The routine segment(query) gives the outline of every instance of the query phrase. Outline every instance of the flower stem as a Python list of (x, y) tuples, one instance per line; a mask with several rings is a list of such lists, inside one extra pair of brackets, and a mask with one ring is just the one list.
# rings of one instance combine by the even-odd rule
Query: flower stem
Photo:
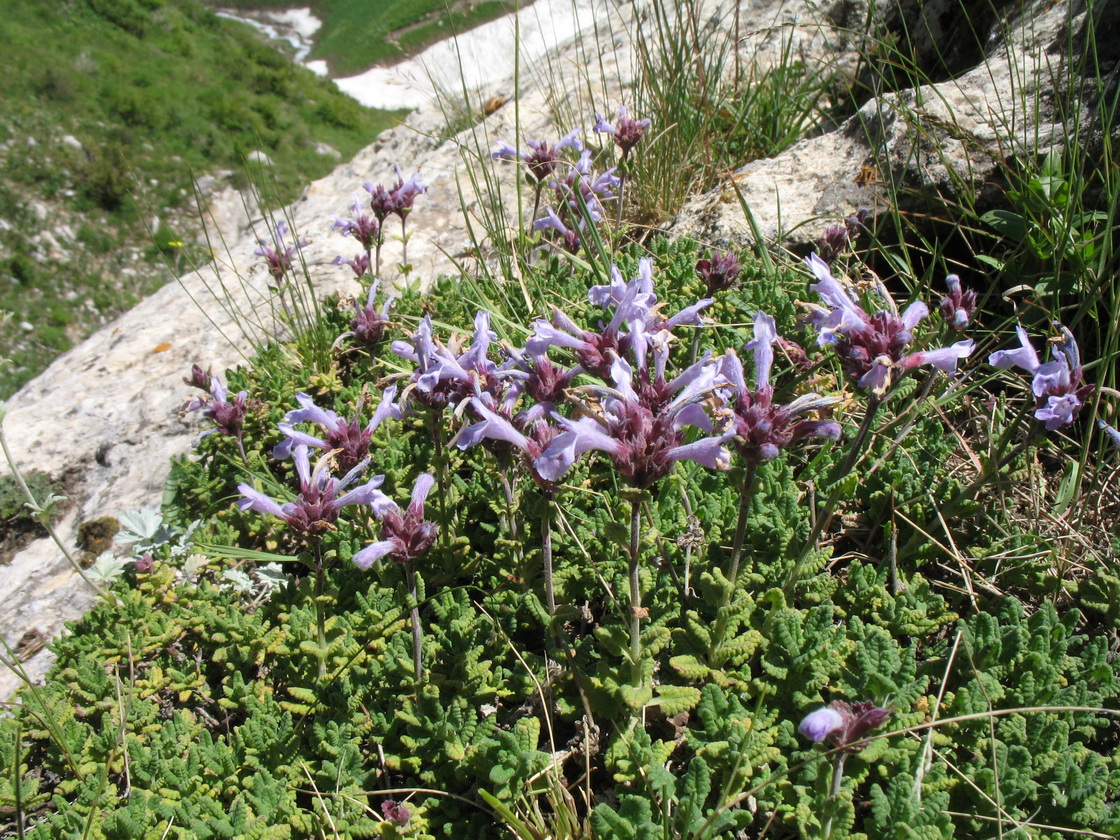
[(418, 590), (416, 581), (415, 562), (411, 560), (406, 563), (406, 574), (411, 600), (410, 614), (413, 644), (414, 673), (418, 688), (422, 680), (423, 675), (422, 658), (422, 632), (420, 624), (418, 598)]
[(319, 651), (318, 674), (321, 683), (326, 679), (326, 662), (327, 644), (325, 628), (325, 609), (324, 605), (325, 573), (321, 545), (316, 544), (315, 583), (315, 600), (317, 636)]
[[(837, 754), (834, 766), (830, 792), (830, 798), (834, 799), (839, 795), (842, 783), (844, 766), (847, 756), (847, 752), (842, 751)], [(833, 824), (833, 815), (828, 816), (824, 829), (824, 838), (827, 840), (831, 837)]]
[(543, 574), (546, 603), (550, 616), (555, 616), (556, 608), (553, 580), (552, 557), (551, 522), (552, 514), (552, 496), (545, 494), (543, 505), (541, 529)]
[(789, 574), (782, 590), (787, 594), (797, 582), (804, 563), (815, 547), (818, 539), (831, 522), (841, 491), (839, 482), (851, 472), (862, 453), (877, 412), (882, 403), (882, 397), (872, 393), (868, 401), (864, 418), (845, 458), (832, 477), (832, 489), (824, 506), (818, 513), (811, 532)]
[(728, 598), (733, 593), (739, 572), (740, 563), (745, 539), (745, 534), (758, 466), (758, 463), (752, 460), (747, 463), (740, 495), (740, 505), (728, 576), (731, 586)]
[(442, 411), (432, 410), (428, 412), (430, 430), (434, 447), (434, 458), (437, 483), (437, 501), (439, 509), (440, 525), (440, 542), (445, 549), (448, 545), (447, 492), (447, 479), (448, 467), (445, 457), (441, 424), (440, 422)]
[(407, 249), (408, 237), (406, 233), (406, 216), (401, 215), (401, 224), (402, 232), (401, 236), (402, 246), (402, 267), (405, 271), (407, 276), (407, 268), (408, 264), (407, 255)]
[(50, 522), (47, 514), (41, 507), (25, 481), (11, 453), (2, 424), (2, 412), (0, 412), (0, 445), (13, 476), (32, 510), (37, 512), (43, 511), (42, 515), (36, 515), (36, 520), (44, 527), (52, 541), (56, 544), (73, 569), (86, 584), (100, 597), (113, 606), (118, 604), (115, 596), (88, 577), (83, 569), (59, 537)]
[(629, 559), (629, 576), (631, 627), (631, 641), (632, 677), (635, 687), (641, 687), (642, 681), (641, 652), (641, 620), (646, 613), (641, 602), (639, 555), (641, 530), (641, 502), (640, 495), (636, 493), (631, 500), (631, 533)]

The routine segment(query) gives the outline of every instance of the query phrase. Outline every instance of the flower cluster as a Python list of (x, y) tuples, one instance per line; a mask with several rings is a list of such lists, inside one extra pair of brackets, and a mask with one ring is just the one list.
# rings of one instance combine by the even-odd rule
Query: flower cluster
[(390, 214), (400, 217), (402, 231), (401, 238), (407, 263), (407, 247), (406, 220), (412, 209), (416, 198), (428, 190), (417, 171), (405, 181), (400, 165), (394, 165), (397, 181), (392, 187), (365, 182), (362, 187), (370, 194), (370, 208), (372, 215), (366, 213), (359, 198), (355, 196), (351, 207), (352, 218), (334, 217), (332, 228), (340, 232), (343, 236), (352, 237), (362, 246), (362, 251), (350, 259), (338, 254), (331, 264), (350, 266), (356, 277), (361, 277), (371, 272), (377, 277), (381, 273), (380, 257), (385, 235), (384, 225)]
[(379, 493), (379, 499), (372, 504), (374, 516), (382, 522), (381, 539), (354, 554), (351, 561), (359, 568), (366, 570), (375, 562), (388, 556), (401, 563), (413, 562), (428, 552), (438, 536), (438, 526), (424, 519), (425, 499), (436, 482), (431, 474), (422, 474), (416, 481), (409, 505), (403, 512), (395, 502)]
[(747, 463), (759, 463), (777, 457), (781, 451), (803, 438), (816, 437), (837, 441), (841, 431), (838, 423), (802, 418), (833, 406), (840, 399), (836, 397), (823, 397), (813, 393), (801, 395), (786, 405), (774, 404), (774, 390), (770, 382), (770, 374), (774, 358), (773, 346), (779, 342), (774, 318), (760, 311), (754, 319), (754, 339), (743, 349), (754, 351), (756, 382), (753, 392), (747, 385), (742, 364), (735, 352), (729, 349), (723, 358), (722, 374), (727, 383), (725, 400), (731, 419), (732, 439), (737, 450)]
[(308, 447), (301, 444), (294, 448), (292, 456), (300, 483), (300, 492), (294, 501), (281, 504), (246, 483), (239, 484), (238, 489), (243, 497), (239, 503), (240, 509), (273, 515), (283, 520), (293, 529), (305, 535), (317, 537), (333, 529), (342, 509), (353, 504), (372, 506), (376, 503), (384, 503), (387, 499), (378, 489), (384, 481), (384, 476), (375, 476), (363, 484), (345, 492), (346, 488), (355, 483), (368, 464), (368, 458), (356, 465), (339, 480), (330, 473), (332, 453), (324, 454), (311, 468)]
[(304, 239), (298, 239), (292, 244), (286, 244), (285, 239), (289, 236), (290, 231), (286, 221), (282, 219), (276, 222), (274, 242), (264, 239), (258, 239), (259, 247), (254, 250), (254, 254), (263, 258), (269, 273), (277, 282), (282, 281), (286, 275), (292, 268), (294, 258), (300, 248), (306, 247), (309, 243)]
[[(399, 408), (392, 402), (397, 389), (393, 387), (386, 391), (380, 405), (367, 425), (363, 428), (360, 423), (361, 405), (357, 409), (357, 417), (349, 421), (341, 419), (334, 411), (321, 409), (306, 392), (298, 394), (296, 399), (301, 408), (288, 412), (278, 428), (286, 437), (273, 449), (273, 457), (280, 460), (288, 458), (294, 447), (303, 446), (325, 450), (336, 457), (338, 470), (348, 472), (368, 457), (370, 442), (377, 427), (387, 418), (400, 418)], [(321, 427), (323, 436), (319, 437), (293, 428), (297, 423), (312, 423)]]
[(967, 327), (977, 307), (977, 300), (976, 293), (973, 289), (963, 290), (959, 276), (954, 274), (949, 274), (946, 278), (946, 284), (949, 290), (949, 294), (941, 299), (939, 309), (943, 319), (950, 327), (956, 330), (962, 330)]
[(205, 417), (213, 421), (215, 427), (203, 433), (199, 438), (216, 433), (236, 437), (240, 436), (248, 409), (247, 392), (241, 390), (231, 402), (228, 390), (218, 377), (212, 375), (209, 380), (209, 387), (206, 386), (206, 376), (198, 365), (193, 365), (191, 377), (183, 380), (189, 385), (207, 391), (206, 395), (193, 398), (184, 404), (179, 413), (198, 411)]
[(625, 106), (619, 106), (619, 116), (615, 126), (608, 122), (599, 114), (595, 114), (596, 121), (592, 131), (612, 135), (614, 142), (620, 149), (623, 159), (627, 158), (631, 150), (642, 140), (645, 133), (652, 123), (650, 119), (635, 120), (628, 116)]
[(386, 218), (390, 215), (396, 215), (403, 221), (411, 211), (416, 198), (427, 191), (427, 187), (423, 184), (419, 172), (415, 173), (405, 181), (400, 165), (394, 165), (397, 178), (396, 184), (388, 188), (380, 184), (376, 185), (366, 181), (363, 186), (371, 196), (371, 209), (377, 221), (383, 225)]
[[(514, 380), (505, 405), (495, 406), (479, 395), (469, 403), (478, 421), (461, 432), (458, 442), (462, 449), (488, 439), (514, 447), (529, 460), (534, 478), (544, 487), (554, 487), (582, 455), (593, 450), (605, 452), (620, 475), (634, 488), (648, 489), (668, 474), (677, 460), (691, 460), (713, 470), (729, 467), (729, 445), (733, 445), (750, 461), (768, 460), (798, 440), (812, 436), (835, 439), (839, 434), (839, 425), (806, 417), (836, 401), (810, 394), (787, 405), (775, 404), (769, 378), (777, 336), (771, 316), (760, 313), (756, 320), (756, 338), (747, 348), (754, 351), (759, 382), (753, 392), (746, 386), (740, 361), (733, 352), (715, 359), (706, 356), (671, 378), (666, 373), (676, 326), (699, 323), (699, 312), (712, 301), (703, 299), (672, 317), (663, 317), (653, 288), (652, 261), (641, 259), (637, 275), (626, 282), (616, 267), (610, 283), (590, 288), (588, 300), (610, 314), (595, 330), (584, 329), (558, 308), (550, 321), (538, 320), (517, 364), (507, 369)], [(569, 369), (557, 368), (546, 356), (552, 347), (570, 351), (578, 364)], [(509, 407), (522, 394), (538, 401), (535, 408), (514, 414)], [(598, 377), (603, 383), (570, 387), (571, 380), (580, 373)], [(564, 416), (557, 409), (565, 401), (576, 409), (575, 416)]]
[(339, 341), (351, 337), (366, 349), (372, 348), (379, 344), (389, 323), (389, 311), (395, 299), (393, 296), (387, 296), (380, 309), (376, 309), (374, 301), (380, 284), (375, 280), (369, 288), (364, 307), (356, 299), (351, 302), (355, 315), (351, 322), (350, 330), (339, 337)]
[(880, 707), (869, 701), (861, 701), (850, 704), (843, 701), (834, 701), (828, 705), (808, 714), (799, 725), (798, 732), (816, 742), (831, 741), (833, 745), (854, 752), (866, 746), (865, 739), (869, 732), (881, 724), (892, 713), (888, 708)]
[(1015, 366), (1020, 367), (1032, 375), (1032, 390), (1037, 404), (1035, 416), (1049, 431), (1072, 423), (1092, 392), (1092, 386), (1085, 384), (1077, 343), (1068, 329), (1058, 325), (1061, 336), (1052, 346), (1053, 361), (1041, 363), (1025, 330), (1020, 326), (1016, 328), (1021, 346), (1013, 350), (998, 351), (989, 356), (989, 363), (1000, 370)]
[(805, 261), (818, 282), (809, 287), (825, 301), (825, 306), (809, 304), (812, 322), (819, 332), (818, 343), (822, 346), (832, 344), (846, 372), (855, 379), (857, 384), (878, 396), (885, 394), (897, 377), (926, 363), (949, 374), (955, 373), (959, 360), (968, 357), (974, 348), (973, 340), (959, 341), (950, 346), (928, 351), (908, 352), (914, 327), (928, 314), (928, 308), (921, 302), (912, 303), (900, 316), (888, 294), (881, 292), (887, 308), (870, 315), (862, 309), (849, 289), (832, 275), (826, 262), (813, 253)]
[(704, 258), (697, 261), (695, 269), (697, 274), (704, 280), (708, 296), (712, 296), (717, 292), (725, 290), (734, 286), (738, 280), (742, 268), (735, 254), (731, 252), (724, 253), (714, 252), (710, 258)]
[(840, 255), (866, 224), (871, 215), (869, 208), (860, 208), (856, 214), (849, 217), (843, 225), (830, 225), (825, 231), (822, 237), (817, 243), (817, 251), (821, 258), (826, 264), (831, 265)]
[(616, 201), (620, 183), (614, 167), (599, 173), (593, 165), (592, 152), (585, 147), (576, 128), (554, 145), (542, 140), (526, 140), (527, 150), (521, 152), (503, 140), (492, 154), (494, 160), (520, 161), (525, 165), (526, 178), (534, 188), (534, 217), (540, 208), (542, 194), (546, 188), (552, 192), (553, 200), (546, 203), (544, 215), (534, 219), (533, 226), (536, 231), (553, 236), (562, 248), (574, 254), (580, 249), (587, 224), (599, 224), (606, 216), (605, 202)]
[(457, 405), (483, 392), (499, 394), (501, 386), (497, 366), (489, 357), (489, 349), (497, 337), (490, 327), (488, 313), (480, 311), (475, 316), (475, 328), (470, 345), (462, 352), (454, 345), (448, 347), (433, 336), (431, 316), (424, 316), (410, 341), (394, 341), (391, 346), (392, 352), (417, 366), (401, 397), (414, 398), (429, 409), (439, 410), (448, 405)]

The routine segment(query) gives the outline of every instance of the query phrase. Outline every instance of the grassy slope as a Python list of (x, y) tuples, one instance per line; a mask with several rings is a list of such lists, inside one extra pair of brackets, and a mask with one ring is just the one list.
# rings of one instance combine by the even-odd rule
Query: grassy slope
[[(310, 58), (327, 60), (333, 76), (353, 75), (380, 63), (391, 63), (411, 55), (457, 31), (469, 29), (528, 3), (514, 0), (398, 0), (394, 2), (370, 2), (366, 0), (312, 0), (310, 7), (324, 25), (316, 35), (316, 44)], [(256, 9), (289, 9), (292, 4), (286, 0), (224, 0), (219, 4), (225, 8)]]
[[(9, 0), (0, 21), (0, 71), (5, 81), (5, 95), (0, 101), (0, 220), (0, 308), (14, 313), (13, 324), (0, 333), (0, 354), (15, 357), (16, 364), (0, 378), (0, 397), (8, 395), (67, 347), (168, 279), (162, 258), (176, 256), (174, 242), (186, 238), (196, 214), (191, 186), (194, 175), (222, 169), (239, 170), (243, 154), (263, 149), (276, 164), (275, 201), (291, 200), (308, 181), (326, 174), (338, 160), (316, 152), (316, 143), (326, 143), (348, 158), (394, 121), (394, 115), (362, 108), (321, 79), (292, 64), (247, 27), (220, 19), (194, 0), (76, 0), (59, 9), (31, 0)], [(153, 244), (144, 224), (154, 214), (172, 220)], [(62, 247), (45, 247), (42, 233), (50, 233)], [(80, 148), (61, 141), (67, 134), (79, 140)], [(142, 197), (134, 194), (137, 184), (145, 185)]]

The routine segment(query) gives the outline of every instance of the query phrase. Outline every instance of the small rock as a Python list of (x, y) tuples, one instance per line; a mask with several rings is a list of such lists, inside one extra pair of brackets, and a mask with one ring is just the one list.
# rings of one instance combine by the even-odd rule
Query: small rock
[(19, 325), (20, 329), (25, 332), (31, 332), (34, 330), (34, 326), (30, 322), (22, 321)]
[(265, 153), (259, 150), (255, 150), (247, 154), (246, 159), (248, 163), (259, 165), (265, 167), (271, 167), (272, 163), (271, 158)]
[(335, 159), (341, 159), (341, 152), (328, 144), (321, 142), (317, 142), (315, 145), (315, 152), (320, 155), (331, 157)]
[(77, 150), (83, 150), (83, 145), (75, 136), (67, 134), (61, 138), (61, 143)]

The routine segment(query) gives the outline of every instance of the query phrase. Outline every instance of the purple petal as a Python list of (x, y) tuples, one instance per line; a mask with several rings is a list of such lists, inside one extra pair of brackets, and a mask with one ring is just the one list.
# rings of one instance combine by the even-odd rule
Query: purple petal
[(873, 393), (880, 396), (884, 394), (891, 381), (891, 374), (890, 365), (879, 359), (876, 359), (869, 370), (857, 381), (858, 385), (869, 390)]
[(243, 497), (237, 504), (242, 511), (249, 510), (273, 515), (285, 519), (285, 513), (282, 507), (274, 500), (246, 484), (238, 484), (238, 489)]
[(911, 330), (923, 319), (929, 314), (928, 306), (921, 302), (914, 302), (907, 307), (902, 316), (902, 320), (903, 324), (907, 330)]
[(1047, 405), (1036, 410), (1035, 417), (1044, 423), (1047, 430), (1052, 430), (1073, 423), (1083, 404), (1079, 398), (1072, 393), (1060, 396), (1049, 396)]
[(435, 478), (432, 474), (424, 473), (417, 478), (410, 500), (409, 512), (414, 513), (419, 517), (423, 516), (425, 500), (435, 484)]
[(770, 374), (774, 358), (773, 345), (777, 338), (776, 325), (774, 319), (765, 312), (759, 311), (756, 315), (754, 321), (754, 335), (751, 341), (744, 347), (745, 352), (753, 350), (754, 354), (756, 374), (756, 388), (760, 389), (769, 386)]
[(929, 364), (940, 370), (949, 374), (954, 374), (959, 360), (968, 357), (974, 349), (975, 344), (973, 340), (966, 340), (955, 343), (948, 347), (914, 353), (902, 360), (901, 365), (902, 369), (911, 369), (918, 366)]
[(332, 432), (338, 432), (340, 425), (339, 417), (335, 412), (322, 409), (315, 404), (311, 396), (302, 392), (297, 395), (296, 400), (302, 408), (287, 412), (284, 419), (286, 423), (291, 424), (302, 422), (312, 422), (324, 426)]
[(1021, 326), (1017, 326), (1016, 331), (1021, 343), (1021, 347), (1013, 350), (997, 351), (989, 356), (989, 364), (999, 369), (1008, 369), (1013, 366), (1018, 366), (1032, 374), (1040, 368), (1040, 362), (1026, 332)]
[(727, 448), (723, 446), (723, 437), (708, 437), (695, 442), (670, 449), (666, 454), (669, 460), (691, 460), (713, 470), (727, 470), (730, 466), (730, 454)]
[(352, 555), (352, 561), (359, 569), (368, 570), (375, 563), (398, 549), (400, 545), (394, 540), (382, 540), (372, 544)]
[(304, 432), (296, 430), (286, 423), (280, 423), (277, 428), (287, 436), (273, 448), (272, 457), (278, 460), (284, 460), (288, 458), (294, 446), (300, 445), (322, 449), (330, 449), (330, 445), (325, 439), (319, 438)]
[(822, 742), (830, 735), (844, 726), (844, 719), (840, 712), (828, 707), (824, 707), (808, 714), (802, 721), (798, 727), (798, 732), (816, 742)]

